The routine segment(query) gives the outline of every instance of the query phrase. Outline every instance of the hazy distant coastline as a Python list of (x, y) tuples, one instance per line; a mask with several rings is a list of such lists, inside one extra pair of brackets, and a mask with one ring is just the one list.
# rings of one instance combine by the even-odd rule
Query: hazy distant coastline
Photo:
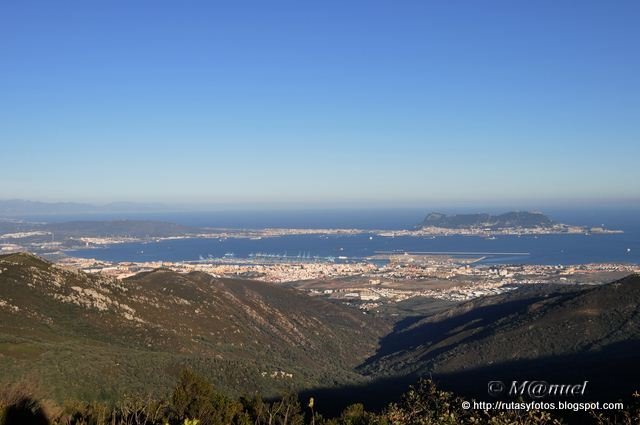
[(565, 234), (616, 234), (624, 231), (597, 227), (581, 226), (558, 223), (541, 213), (525, 212), (508, 212), (500, 215), (478, 214), (446, 215), (439, 213), (430, 213), (421, 224), (409, 229), (393, 230), (353, 228), (273, 228), (251, 229), (202, 227), (181, 225), (170, 222), (147, 220), (124, 220), (96, 221), (87, 220), (57, 223), (37, 223), (15, 220), (10, 220), (0, 223), (0, 252), (14, 252), (23, 250), (39, 253), (106, 246), (125, 243), (146, 242), (156, 242), (179, 239), (254, 239), (309, 235), (326, 236), (372, 235), (378, 237), (423, 237), (470, 236), (490, 238), (498, 236), (527, 236)]

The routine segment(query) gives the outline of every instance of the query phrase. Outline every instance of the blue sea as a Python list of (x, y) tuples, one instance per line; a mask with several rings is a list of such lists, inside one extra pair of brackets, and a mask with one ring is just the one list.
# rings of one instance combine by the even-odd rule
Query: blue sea
[[(486, 257), (484, 262), (503, 264), (579, 264), (599, 262), (633, 263), (640, 264), (640, 211), (630, 209), (618, 210), (603, 208), (599, 209), (544, 211), (554, 220), (569, 224), (604, 227), (623, 230), (624, 234), (580, 235), (498, 236), (495, 240), (480, 237), (454, 236), (430, 238), (414, 237), (383, 237), (372, 234), (341, 236), (299, 235), (259, 239), (187, 239), (142, 243), (118, 244), (102, 248), (77, 250), (68, 253), (75, 256), (111, 261), (193, 261), (210, 258), (232, 257), (237, 259), (250, 258), (257, 256), (291, 258), (343, 259), (356, 260), (372, 256), (381, 252), (400, 252), (458, 253), (462, 255)], [(144, 214), (75, 216), (55, 217), (60, 221), (83, 219), (101, 220), (118, 218), (163, 220), (187, 225), (200, 226), (254, 229), (269, 227), (302, 228), (404, 229), (413, 227), (423, 219), (426, 210), (420, 209), (374, 210), (274, 211), (252, 211)]]

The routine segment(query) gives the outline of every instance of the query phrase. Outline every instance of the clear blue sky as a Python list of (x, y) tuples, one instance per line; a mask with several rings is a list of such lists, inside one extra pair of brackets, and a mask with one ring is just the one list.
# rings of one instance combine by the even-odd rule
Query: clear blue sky
[(197, 203), (227, 203), (410, 204), (428, 201), (451, 202), (574, 201), (640, 198), (640, 2), (636, 1), (243, 1), (1, 1), (0, 5), (0, 198), (105, 202), (131, 200)]

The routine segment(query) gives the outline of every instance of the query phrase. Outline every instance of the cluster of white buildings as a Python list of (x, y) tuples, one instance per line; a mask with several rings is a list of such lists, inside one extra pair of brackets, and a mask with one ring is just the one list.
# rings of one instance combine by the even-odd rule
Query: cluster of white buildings
[(618, 264), (591, 264), (567, 266), (537, 265), (472, 265), (469, 259), (397, 256), (388, 263), (383, 265), (365, 261), (348, 263), (316, 262), (227, 263), (205, 262), (129, 262), (115, 263), (79, 258), (67, 258), (60, 261), (62, 265), (92, 273), (99, 273), (121, 279), (143, 272), (159, 268), (167, 268), (180, 273), (199, 271), (218, 277), (254, 279), (277, 284), (287, 282), (305, 282), (299, 287), (312, 296), (322, 296), (347, 302), (357, 302), (362, 309), (374, 309), (382, 303), (397, 302), (414, 297), (423, 297), (455, 301), (461, 301), (510, 291), (519, 285), (543, 283), (595, 282), (611, 280), (628, 273), (640, 273), (640, 265)]

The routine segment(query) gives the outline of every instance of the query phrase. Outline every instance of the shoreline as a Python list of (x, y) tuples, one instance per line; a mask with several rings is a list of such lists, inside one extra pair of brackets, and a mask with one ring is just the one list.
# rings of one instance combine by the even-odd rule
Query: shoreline
[(413, 230), (348, 229), (306, 229), (290, 228), (240, 229), (217, 229), (211, 228), (217, 232), (209, 233), (198, 233), (170, 236), (148, 237), (126, 237), (122, 236), (106, 237), (88, 237), (70, 238), (68, 240), (76, 240), (91, 245), (111, 245), (123, 243), (135, 243), (156, 242), (168, 240), (197, 239), (250, 239), (259, 240), (265, 238), (275, 238), (289, 236), (303, 236), (307, 235), (328, 236), (340, 236), (369, 235), (381, 237), (442, 237), (459, 236), (480, 237), (503, 236), (518, 236), (573, 235), (584, 235), (588, 236), (597, 235), (624, 234), (624, 230), (611, 230), (607, 229), (595, 231), (591, 230), (570, 231), (550, 229), (506, 229), (491, 231), (471, 229), (451, 229), (437, 228)]

